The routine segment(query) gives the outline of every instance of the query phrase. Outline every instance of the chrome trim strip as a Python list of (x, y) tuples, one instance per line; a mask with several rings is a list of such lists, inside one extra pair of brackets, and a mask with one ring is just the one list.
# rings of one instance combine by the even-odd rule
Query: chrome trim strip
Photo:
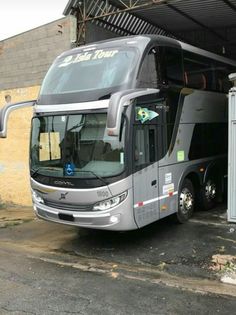
[[(170, 197), (174, 195), (177, 195), (178, 192), (176, 191), (171, 194), (169, 195), (164, 195), (153, 199), (147, 200), (143, 202), (136, 203), (134, 206), (134, 208), (136, 208), (152, 203), (157, 201), (160, 200)], [(140, 205), (141, 204), (143, 205)]]
[(35, 105), (35, 113), (57, 112), (73, 111), (86, 110), (102, 109), (106, 109), (108, 108), (109, 100), (108, 98), (108, 100), (104, 100), (89, 102), (79, 103), (65, 104), (45, 105)]

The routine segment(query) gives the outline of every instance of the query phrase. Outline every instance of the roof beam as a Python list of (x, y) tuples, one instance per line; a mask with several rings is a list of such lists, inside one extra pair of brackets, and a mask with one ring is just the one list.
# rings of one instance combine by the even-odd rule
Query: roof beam
[(236, 11), (236, 7), (232, 2), (231, 4), (230, 0), (222, 0), (225, 4), (229, 6), (233, 11)]
[[(136, 17), (149, 24), (150, 25), (154, 26), (154, 27), (163, 31), (166, 33), (166, 36), (173, 37), (177, 36), (171, 31), (167, 28), (160, 25), (156, 23), (150, 22), (147, 18), (141, 17), (137, 14), (136, 15), (137, 9), (137, 7), (133, 7), (133, 8), (131, 12), (126, 12), (132, 14), (132, 16)], [(152, 2), (152, 5), (155, 4), (166, 4), (168, 0), (165, 0), (161, 3), (160, 2), (159, 0), (154, 0), (150, 1), (146, 1), (148, 2)], [(114, 6), (120, 10), (123, 8), (114, 3)], [(169, 0), (169, 2), (172, 1), (172, 2), (177, 0)], [(177, 37), (181, 40), (182, 38), (179, 36)], [(138, 1), (132, 1), (135, 2), (138, 4)], [(135, 12), (134, 11), (133, 13), (134, 9), (136, 9)], [(112, 2), (111, 0), (110, 2)], [(144, 2), (143, 0), (142, 2)]]
[(226, 38), (222, 36), (218, 33), (213, 30), (200, 22), (199, 21), (195, 19), (191, 16), (185, 13), (171, 4), (167, 4), (167, 6), (179, 14), (190, 20), (196, 24), (209, 32), (213, 34), (217, 37), (224, 41), (224, 42), (228, 40)]
[[(79, 1), (77, 0), (72, 7), (68, 8), (63, 12), (68, 15), (70, 10), (78, 10), (79, 7), (83, 7), (86, 8), (85, 16), (83, 16), (83, 21), (78, 21), (78, 23), (83, 23), (89, 21), (106, 17), (113, 15), (116, 15), (120, 13), (127, 12), (144, 9), (154, 6), (165, 4), (178, 1), (179, 0), (145, 0), (147, 1), (139, 0), (130, 0), (128, 4), (121, 0), (117, 0), (118, 3), (111, 0), (89, 0)], [(93, 15), (94, 7), (99, 7), (101, 11), (97, 14)]]

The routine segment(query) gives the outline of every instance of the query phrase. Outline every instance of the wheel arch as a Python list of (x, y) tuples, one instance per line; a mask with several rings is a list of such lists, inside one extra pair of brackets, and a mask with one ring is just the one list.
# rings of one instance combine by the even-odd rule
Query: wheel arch
[(180, 187), (182, 187), (182, 185), (185, 179), (189, 179), (191, 181), (195, 192), (197, 192), (200, 188), (202, 180), (201, 179), (200, 174), (193, 170), (189, 170), (189, 171), (184, 172), (180, 179), (178, 186), (178, 195), (180, 191)]
[(211, 178), (211, 177), (215, 179), (219, 190), (219, 192), (221, 195), (224, 191), (224, 169), (219, 161), (215, 161), (213, 162), (208, 164), (204, 174), (203, 180), (203, 184), (206, 183), (207, 179)]

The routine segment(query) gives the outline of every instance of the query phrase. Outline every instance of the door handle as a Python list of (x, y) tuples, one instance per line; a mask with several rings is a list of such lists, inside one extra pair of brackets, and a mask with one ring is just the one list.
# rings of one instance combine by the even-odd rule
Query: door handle
[(157, 180), (153, 180), (151, 183), (152, 187), (153, 186), (157, 184)]

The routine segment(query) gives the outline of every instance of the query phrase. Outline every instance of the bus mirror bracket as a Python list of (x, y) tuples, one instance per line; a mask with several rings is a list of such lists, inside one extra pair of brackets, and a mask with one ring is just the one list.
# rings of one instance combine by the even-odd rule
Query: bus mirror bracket
[(24, 107), (30, 107), (35, 105), (36, 101), (37, 100), (30, 100), (32, 101), (27, 101), (15, 103), (13, 104), (9, 104), (3, 107), (0, 111), (0, 138), (6, 138), (7, 136), (7, 123), (9, 114), (13, 111)]
[(121, 121), (122, 114), (124, 107), (128, 106), (132, 104), (132, 100), (139, 97), (147, 95), (156, 94), (160, 92), (160, 90), (158, 89), (131, 89), (133, 90), (128, 90), (119, 92), (112, 94), (109, 102), (107, 120), (107, 134), (110, 136), (119, 136), (120, 131)]

